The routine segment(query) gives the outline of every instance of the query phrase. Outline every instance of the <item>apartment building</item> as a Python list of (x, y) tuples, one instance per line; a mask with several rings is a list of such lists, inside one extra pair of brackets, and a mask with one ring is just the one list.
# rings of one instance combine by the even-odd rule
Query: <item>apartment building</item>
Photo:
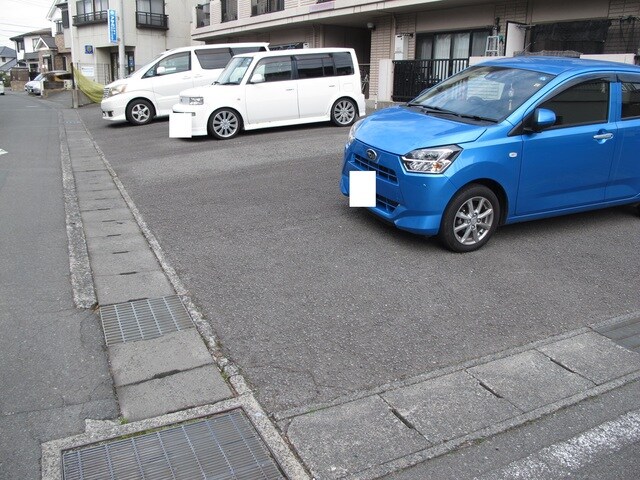
[(48, 18), (59, 24), (62, 31), (62, 42), (69, 50), (71, 59), (85, 75), (101, 83), (108, 83), (120, 76), (118, 43), (112, 41), (109, 29), (109, 10), (115, 10), (117, 15), (118, 31), (118, 38), (122, 37), (125, 48), (124, 76), (130, 73), (138, 67), (150, 61), (165, 50), (192, 44), (191, 30), (195, 15), (196, 0), (55, 0)]
[(355, 49), (361, 63), (370, 65), (368, 91), (368, 97), (382, 100), (405, 100), (438, 81), (468, 66), (470, 57), (485, 55), (512, 55), (518, 52), (542, 52), (573, 51), (585, 54), (637, 54), (640, 46), (640, 0), (522, 0), (506, 1), (464, 0), (214, 0), (195, 6), (195, 20), (192, 24), (192, 40), (210, 43), (225, 41), (268, 41), (272, 46), (351, 47)]

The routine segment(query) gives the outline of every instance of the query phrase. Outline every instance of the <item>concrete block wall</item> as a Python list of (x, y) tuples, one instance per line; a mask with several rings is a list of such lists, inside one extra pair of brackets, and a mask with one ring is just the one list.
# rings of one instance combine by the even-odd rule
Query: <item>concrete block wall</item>
[(505, 35), (506, 33), (506, 25), (508, 21), (516, 22), (525, 24), (528, 23), (527, 17), (529, 4), (528, 0), (517, 0), (519, 1), (514, 1), (499, 3), (496, 4), (494, 10), (494, 18), (499, 18), (500, 34)]

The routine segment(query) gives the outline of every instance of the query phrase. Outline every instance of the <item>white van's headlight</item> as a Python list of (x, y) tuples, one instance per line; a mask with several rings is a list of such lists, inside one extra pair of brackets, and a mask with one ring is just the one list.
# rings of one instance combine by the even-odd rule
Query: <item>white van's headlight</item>
[(109, 88), (109, 96), (114, 96), (121, 93), (125, 93), (127, 85), (126, 84), (122, 84), (120, 85), (115, 86)]
[(203, 105), (204, 101), (203, 102), (203, 97), (199, 96), (201, 97), (188, 97), (188, 104), (191, 105)]
[(462, 149), (455, 145), (441, 147), (420, 149), (414, 150), (402, 157), (403, 164), (408, 171), (416, 173), (438, 174), (444, 172), (460, 153)]

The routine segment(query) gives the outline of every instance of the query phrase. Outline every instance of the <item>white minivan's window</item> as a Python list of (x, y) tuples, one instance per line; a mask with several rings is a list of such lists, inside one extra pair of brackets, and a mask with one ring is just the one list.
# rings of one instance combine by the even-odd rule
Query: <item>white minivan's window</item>
[(261, 51), (266, 51), (265, 47), (256, 46), (254, 47), (234, 47), (216, 48), (218, 49), (208, 48), (196, 49), (195, 53), (198, 60), (203, 69), (220, 69), (225, 67), (233, 56), (247, 53), (251, 53)]
[(280, 57), (266, 58), (259, 61), (253, 73), (258, 74), (263, 76), (265, 82), (284, 81), (292, 79), (292, 66), (291, 57), (288, 56), (284, 57)]
[(239, 84), (245, 74), (247, 69), (251, 63), (252, 59), (251, 57), (234, 57), (231, 61), (221, 73), (216, 83), (217, 84), (225, 85), (232, 84)]
[(334, 63), (332, 57), (328, 54), (318, 54), (316, 55), (299, 55), (294, 57), (296, 61), (298, 76), (299, 79), (311, 78), (315, 78), (335, 75), (334, 70)]
[(554, 77), (553, 75), (522, 69), (487, 66), (485, 67), (472, 67), (457, 75), (426, 91), (408, 104), (412, 106), (420, 106), (434, 113), (440, 113), (444, 115), (456, 115), (463, 118), (496, 122), (505, 118)]
[(184, 52), (166, 57), (161, 60), (143, 76), (150, 77), (159, 75), (158, 69), (162, 68), (161, 74), (164, 75), (182, 72), (191, 70), (190, 64), (191, 60), (190, 56), (190, 52)]
[(231, 52), (229, 48), (216, 49), (196, 50), (195, 53), (198, 60), (203, 69), (217, 69), (224, 68), (232, 57)]

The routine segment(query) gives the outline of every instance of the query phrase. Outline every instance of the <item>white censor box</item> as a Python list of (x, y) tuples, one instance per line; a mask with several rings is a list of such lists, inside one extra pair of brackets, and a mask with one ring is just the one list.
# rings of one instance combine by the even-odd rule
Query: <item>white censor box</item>
[(376, 171), (349, 171), (349, 207), (376, 207)]
[(170, 114), (169, 129), (169, 134), (170, 138), (192, 138), (192, 117), (191, 113), (174, 113), (176, 112)]

